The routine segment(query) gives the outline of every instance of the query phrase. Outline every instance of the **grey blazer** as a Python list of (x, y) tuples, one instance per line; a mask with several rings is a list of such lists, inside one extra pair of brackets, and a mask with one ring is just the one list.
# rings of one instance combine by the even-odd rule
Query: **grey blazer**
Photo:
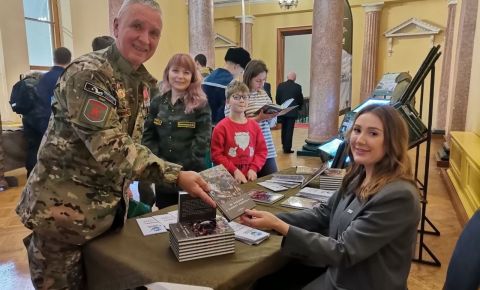
[(287, 234), (282, 241), (282, 252), (287, 255), (299, 259), (305, 264), (322, 267), (328, 267), (326, 271), (304, 288), (328, 290), (330, 289), (381, 290), (407, 289), (407, 281), (414, 249), (417, 227), (420, 217), (420, 205), (418, 191), (412, 183), (406, 181), (398, 180), (388, 184), (368, 200), (364, 202), (360, 201), (352, 192), (353, 184), (344, 196), (338, 192), (331, 197), (327, 205), (308, 210), (278, 214), (280, 218), (291, 225)]

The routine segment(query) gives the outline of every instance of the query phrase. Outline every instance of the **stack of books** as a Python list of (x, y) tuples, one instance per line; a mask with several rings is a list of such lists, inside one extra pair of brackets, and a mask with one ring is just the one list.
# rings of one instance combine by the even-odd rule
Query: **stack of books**
[(179, 262), (232, 253), (235, 253), (235, 237), (234, 232), (224, 217), (216, 216), (216, 209), (211, 207), (200, 199), (191, 196), (185, 192), (180, 192), (178, 204), (177, 222), (169, 224), (169, 229), (170, 247), (179, 261)]
[(195, 222), (180, 223), (170, 224), (170, 246), (178, 260), (180, 262), (221, 255), (235, 253), (235, 233), (225, 218), (218, 216), (215, 219)]
[(235, 239), (236, 239), (240, 241), (249, 245), (256, 245), (260, 243), (269, 238), (270, 234), (264, 231), (263, 231), (246, 226), (232, 221), (229, 224), (233, 229), (235, 233)]
[(335, 190), (325, 190), (317, 188), (307, 187), (303, 187), (296, 195), (298, 196), (307, 198), (319, 201), (320, 203), (325, 204), (327, 203), (329, 198), (335, 193)]
[(304, 182), (305, 178), (303, 175), (287, 174), (273, 174), (271, 178), (262, 182), (258, 182), (258, 184), (264, 187), (273, 191), (279, 191), (286, 190), (290, 188), (294, 188), (300, 185)]
[(320, 204), (320, 202), (316, 200), (313, 199), (296, 196), (291, 196), (283, 201), (280, 205), (286, 207), (298, 209), (311, 209)]
[(325, 170), (322, 175), (319, 176), (319, 188), (325, 190), (330, 190), (335, 191), (339, 189), (345, 175), (346, 171), (345, 169), (339, 169), (332, 168)]

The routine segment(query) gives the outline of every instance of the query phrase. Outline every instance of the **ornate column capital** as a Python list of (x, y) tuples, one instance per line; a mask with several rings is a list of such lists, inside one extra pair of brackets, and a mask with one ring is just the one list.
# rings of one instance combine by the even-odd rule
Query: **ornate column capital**
[(456, 5), (458, 1), (459, 0), (447, 0), (447, 5)]
[(378, 12), (382, 10), (384, 3), (385, 2), (379, 2), (375, 3), (371, 3), (365, 4), (360, 5), (364, 8), (365, 12), (365, 13), (374, 12)]
[[(251, 15), (245, 15), (245, 23), (248, 24), (253, 24), (253, 23), (255, 19), (255, 17)], [(235, 20), (236, 19), (241, 23), (243, 23), (243, 17), (241, 16), (235, 16)]]

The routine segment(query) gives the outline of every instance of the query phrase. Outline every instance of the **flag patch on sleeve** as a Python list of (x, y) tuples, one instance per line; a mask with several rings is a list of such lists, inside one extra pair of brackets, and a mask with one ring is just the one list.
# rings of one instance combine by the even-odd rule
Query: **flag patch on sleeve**
[(103, 127), (106, 121), (108, 114), (110, 110), (110, 107), (104, 103), (96, 99), (90, 98), (85, 103), (82, 109), (81, 116), (80, 120), (88, 124), (94, 125), (98, 127)]

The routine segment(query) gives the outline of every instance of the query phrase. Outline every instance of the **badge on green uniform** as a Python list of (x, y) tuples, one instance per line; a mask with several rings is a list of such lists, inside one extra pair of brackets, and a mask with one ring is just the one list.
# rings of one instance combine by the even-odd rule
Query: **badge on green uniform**
[(196, 122), (182, 121), (178, 121), (177, 123), (177, 127), (180, 128), (195, 128), (196, 126)]
[(162, 124), (162, 120), (160, 118), (156, 118), (153, 120), (153, 124), (159, 126)]

